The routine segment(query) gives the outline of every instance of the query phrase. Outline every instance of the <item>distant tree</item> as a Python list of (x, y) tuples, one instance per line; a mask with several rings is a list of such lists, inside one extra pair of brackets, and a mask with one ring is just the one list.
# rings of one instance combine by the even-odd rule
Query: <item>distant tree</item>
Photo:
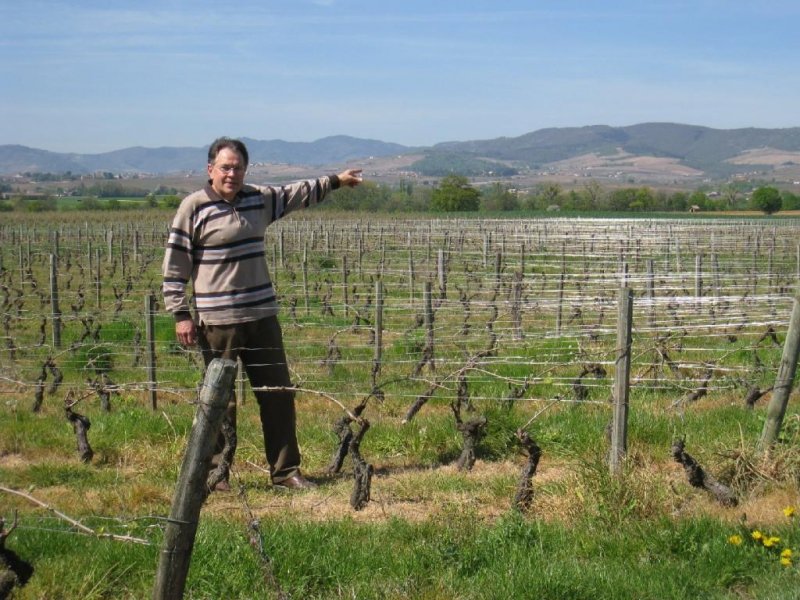
[(91, 196), (80, 200), (81, 208), (85, 210), (97, 210), (101, 208), (100, 201), (95, 197)]
[(721, 189), (721, 194), (727, 205), (727, 208), (731, 209), (736, 208), (740, 194), (740, 189), (736, 185), (728, 184)]
[(159, 195), (178, 195), (178, 190), (174, 187), (168, 187), (162, 184), (155, 189), (150, 194)]
[(634, 189), (633, 198), (629, 205), (629, 210), (642, 212), (643, 211), (649, 211), (655, 209), (656, 199), (651, 189), (646, 187)]
[(800, 210), (800, 196), (790, 191), (784, 191), (781, 193), (782, 201), (781, 210)]
[(499, 183), (495, 183), (489, 189), (482, 192), (480, 202), (480, 209), (486, 211), (510, 211), (519, 209), (519, 202), (517, 196)]
[(595, 210), (601, 207), (601, 205), (604, 193), (602, 186), (596, 180), (592, 179), (583, 186), (582, 195), (586, 201), (586, 208)]
[(480, 204), (480, 192), (470, 185), (466, 177), (459, 175), (448, 175), (442, 179), (438, 187), (434, 189), (431, 198), (431, 209), (438, 212), (473, 211), (478, 211)]
[(322, 206), (328, 209), (356, 211), (375, 211), (382, 210), (384, 206), (389, 200), (391, 193), (390, 189), (372, 182), (367, 182), (355, 188), (344, 187), (336, 193), (329, 201), (325, 202)]
[(756, 189), (752, 195), (750, 204), (753, 209), (759, 210), (768, 215), (778, 212), (782, 206), (782, 200), (780, 191), (776, 188), (771, 186), (764, 186)]
[(669, 195), (667, 203), (667, 210), (674, 211), (686, 211), (689, 206), (689, 197), (688, 193), (681, 191), (677, 191)]
[(181, 203), (181, 198), (176, 195), (171, 195), (166, 196), (162, 198), (161, 202), (164, 207), (172, 209), (176, 209)]
[(564, 195), (563, 208), (571, 210), (582, 210), (586, 209), (585, 196), (581, 193), (575, 190), (571, 190)]
[(26, 212), (44, 212), (51, 211), (55, 210), (56, 206), (54, 202), (50, 201), (50, 199), (36, 199), (25, 201), (22, 205)]
[(614, 211), (629, 211), (632, 203), (636, 201), (636, 188), (623, 188), (615, 190), (609, 194), (608, 204), (610, 209)]
[(404, 179), (389, 187), (385, 187), (384, 193), (389, 195), (383, 204), (382, 209), (388, 212), (424, 212), (429, 210), (431, 189), (416, 185), (413, 181)]
[(539, 187), (538, 194), (541, 198), (541, 203), (545, 208), (553, 205), (560, 204), (563, 200), (563, 189), (560, 184), (553, 182), (545, 182)]
[(411, 196), (407, 195), (404, 191), (397, 190), (391, 193), (390, 197), (384, 207), (387, 212), (402, 212), (412, 210), (410, 207), (410, 202)]
[(395, 192), (400, 192), (408, 196), (412, 195), (414, 191), (414, 185), (413, 181), (402, 179), (396, 185)]
[(710, 206), (709, 198), (705, 192), (701, 190), (695, 190), (689, 197), (688, 203), (690, 207), (695, 206), (699, 207), (703, 211), (709, 210)]
[(20, 196), (11, 197), (11, 204), (15, 211), (35, 213), (42, 212), (55, 211), (57, 207), (55, 200), (48, 195), (35, 198)]
[(669, 210), (669, 194), (664, 190), (658, 190), (654, 192), (654, 199), (653, 210), (662, 211)]

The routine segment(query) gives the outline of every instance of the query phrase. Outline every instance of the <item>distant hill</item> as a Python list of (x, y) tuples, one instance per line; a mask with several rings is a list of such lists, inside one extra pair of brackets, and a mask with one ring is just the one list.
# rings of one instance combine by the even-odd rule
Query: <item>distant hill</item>
[[(609, 157), (608, 165), (638, 158), (660, 159), (696, 174), (712, 177), (723, 177), (751, 166), (771, 169), (783, 164), (800, 164), (800, 128), (768, 129), (746, 128), (729, 130), (670, 123), (645, 123), (625, 127), (593, 126), (542, 129), (519, 136), (482, 140), (440, 143), (428, 148), (412, 148), (398, 144), (346, 136), (333, 136), (310, 142), (265, 141), (245, 138), (253, 162), (317, 166), (413, 153), (426, 154), (425, 159), (410, 167), (422, 173), (468, 165), (477, 172), (489, 170), (510, 172), (519, 168), (537, 169), (585, 157)], [(136, 147), (98, 154), (57, 153), (15, 145), (0, 145), (0, 175), (26, 172), (59, 172), (88, 173), (102, 171), (117, 173), (167, 173), (200, 170), (205, 163), (206, 148), (176, 147), (147, 148)]]
[[(202, 170), (206, 162), (207, 147), (166, 147), (154, 148), (134, 147), (98, 154), (57, 153), (18, 145), (0, 145), (0, 174), (11, 174), (29, 172), (72, 172), (78, 174), (98, 172), (159, 174)], [(401, 154), (411, 149), (402, 145), (346, 136), (332, 136), (312, 142), (288, 142), (280, 140), (263, 141), (243, 138), (248, 148), (251, 163), (283, 163), (316, 166), (375, 156), (380, 157)]]
[(412, 148), (393, 143), (388, 143), (376, 140), (355, 138), (348, 136), (341, 135), (323, 138), (310, 143), (288, 142), (280, 140), (260, 141), (243, 137), (253, 162), (283, 163), (316, 166), (349, 161), (371, 157), (384, 157), (410, 152)]
[(713, 176), (722, 176), (741, 169), (741, 165), (750, 164), (737, 159), (737, 167), (731, 161), (753, 150), (767, 148), (791, 152), (800, 152), (800, 128), (772, 129), (759, 129), (753, 128), (722, 130), (699, 126), (665, 123), (646, 123), (624, 127), (596, 126), (543, 129), (513, 138), (502, 138), (480, 141), (442, 143), (433, 147), (438, 151), (520, 163), (532, 167), (537, 167), (587, 154), (612, 155), (621, 152), (631, 155), (676, 159), (679, 163)]

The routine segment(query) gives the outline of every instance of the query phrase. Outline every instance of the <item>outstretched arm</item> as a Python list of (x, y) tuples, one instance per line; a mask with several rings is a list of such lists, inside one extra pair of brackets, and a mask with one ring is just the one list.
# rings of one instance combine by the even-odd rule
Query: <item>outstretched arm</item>
[(273, 220), (279, 219), (293, 211), (298, 209), (316, 205), (324, 200), (330, 192), (343, 186), (354, 187), (362, 182), (361, 169), (351, 169), (344, 170), (340, 173), (315, 179), (303, 180), (277, 188), (269, 187), (261, 188), (265, 196), (272, 197), (274, 206), (272, 210)]

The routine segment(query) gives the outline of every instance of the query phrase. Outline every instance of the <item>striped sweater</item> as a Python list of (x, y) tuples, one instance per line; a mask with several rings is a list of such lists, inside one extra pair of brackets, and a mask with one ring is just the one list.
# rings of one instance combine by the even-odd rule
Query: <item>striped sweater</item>
[(193, 302), (199, 323), (230, 324), (250, 321), (277, 314), (278, 305), (266, 264), (264, 237), (267, 226), (294, 210), (320, 203), (339, 184), (337, 176), (326, 176), (315, 180), (302, 181), (280, 187), (245, 185), (231, 204), (215, 193), (210, 184), (186, 197), (180, 204), (171, 226), (163, 266), (163, 292), (166, 308), (178, 321), (191, 318), (188, 285), (192, 282)]

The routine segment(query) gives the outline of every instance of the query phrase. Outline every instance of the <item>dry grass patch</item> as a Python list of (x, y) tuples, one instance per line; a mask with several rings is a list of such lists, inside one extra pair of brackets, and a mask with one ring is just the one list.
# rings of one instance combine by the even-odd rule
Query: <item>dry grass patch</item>
[[(431, 468), (377, 468), (373, 477), (370, 503), (360, 511), (354, 511), (349, 503), (354, 481), (349, 473), (322, 478), (309, 474), (321, 485), (315, 490), (298, 493), (278, 490), (267, 485), (263, 474), (252, 468), (235, 467), (237, 471), (232, 481), (234, 490), (244, 488), (248, 504), (257, 516), (288, 516), (301, 520), (316, 522), (349, 518), (359, 522), (374, 522), (397, 518), (413, 521), (423, 521), (441, 514), (463, 511), (491, 520), (499, 517), (509, 510), (514, 494), (517, 476), (521, 466), (511, 461), (492, 462), (478, 462), (470, 473), (459, 472), (454, 466)], [(243, 503), (235, 491), (227, 494), (212, 494), (203, 509), (213, 514), (226, 513), (237, 507), (243, 508)]]

